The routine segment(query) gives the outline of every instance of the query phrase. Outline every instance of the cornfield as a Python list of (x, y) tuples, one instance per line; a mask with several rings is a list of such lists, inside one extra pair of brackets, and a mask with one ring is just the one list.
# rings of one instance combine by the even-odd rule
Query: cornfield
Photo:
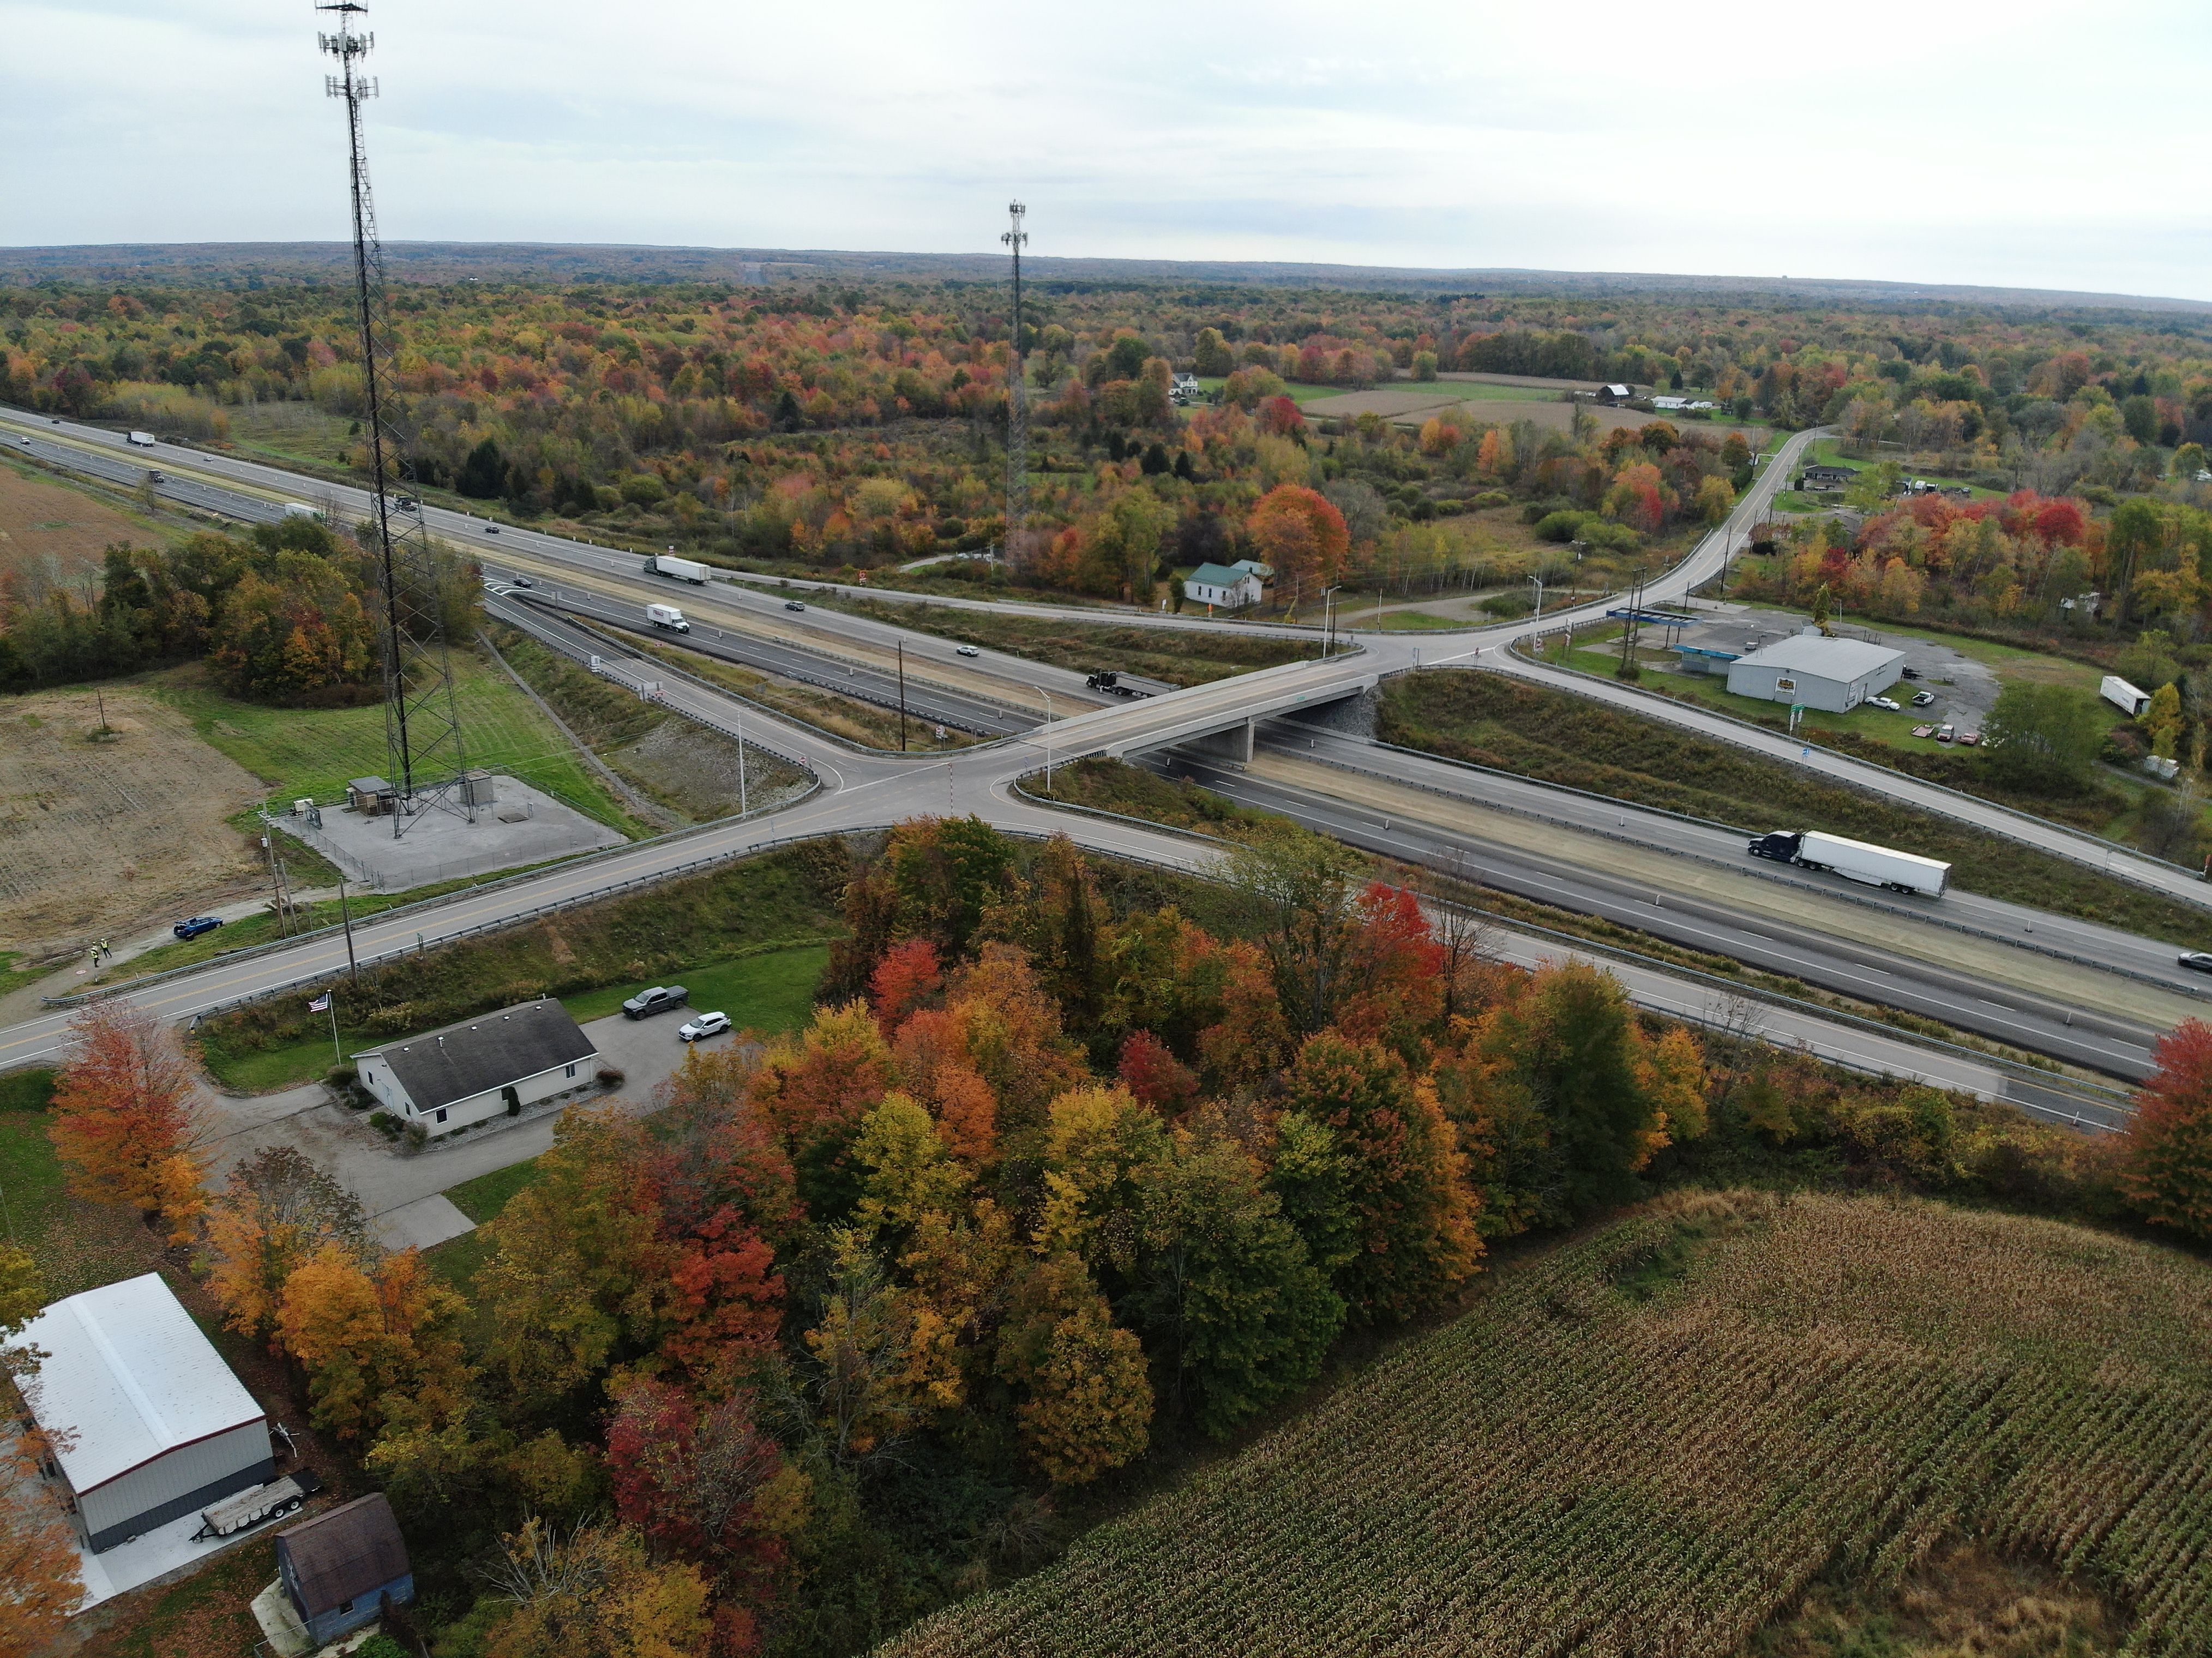
[(2001, 1551), (2032, 1554), (2100, 1588), (2132, 1614), (2130, 1654), (2212, 1652), (2212, 1271), (2179, 1255), (2059, 1224), (1906, 1201), (1735, 1197), (1631, 1220), (1500, 1276), (1492, 1297), (1452, 1325), (1404, 1346), (1304, 1418), (1079, 1543), (1048, 1570), (937, 1615), (879, 1650), (902, 1658), (975, 1655), (1466, 1654), (1488, 1658), (1675, 1658), (1731, 1653), (1826, 1570), (1840, 1569), (1872, 1588), (1896, 1583), (1945, 1538), (1978, 1537)]

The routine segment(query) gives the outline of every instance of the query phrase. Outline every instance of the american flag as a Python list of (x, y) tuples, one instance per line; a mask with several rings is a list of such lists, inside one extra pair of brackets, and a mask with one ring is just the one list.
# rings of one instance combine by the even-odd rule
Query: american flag
[(313, 1012), (321, 1012), (328, 1010), (331, 1001), (331, 993), (325, 993), (322, 997), (310, 1000), (308, 1005), (309, 1011)]

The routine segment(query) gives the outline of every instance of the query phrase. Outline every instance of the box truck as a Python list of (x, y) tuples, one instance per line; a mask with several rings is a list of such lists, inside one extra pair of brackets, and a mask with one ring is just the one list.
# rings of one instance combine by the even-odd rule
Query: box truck
[(128, 434), (128, 442), (132, 446), (143, 447), (153, 447), (156, 442), (155, 435), (149, 433), (134, 430)]
[(283, 504), (283, 514), (286, 519), (299, 518), (314, 519), (319, 516), (317, 509), (308, 504), (294, 501), (289, 501)]
[(1946, 889), (1949, 864), (1816, 831), (1775, 831), (1750, 840), (1747, 848), (1752, 855), (1813, 869), (1828, 871), (1865, 884), (1927, 896), (1941, 896)]
[(688, 623), (677, 607), (653, 603), (646, 607), (647, 618), (653, 626), (683, 633), (690, 632)]
[(2120, 708), (2130, 718), (2139, 717), (2149, 705), (2151, 696), (2118, 676), (2107, 675), (2100, 681), (2100, 695)]
[(653, 556), (646, 558), (643, 564), (644, 573), (668, 577), (698, 585), (704, 585), (709, 579), (708, 567), (700, 563), (668, 556)]

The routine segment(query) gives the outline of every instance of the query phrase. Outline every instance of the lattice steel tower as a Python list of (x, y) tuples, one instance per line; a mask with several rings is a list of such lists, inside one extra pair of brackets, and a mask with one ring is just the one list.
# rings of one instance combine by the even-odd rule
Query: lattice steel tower
[(1010, 203), (1011, 228), (1000, 239), (1012, 250), (1013, 301), (1007, 440), (1006, 510), (1006, 550), (1012, 564), (1015, 534), (1025, 526), (1027, 502), (1028, 429), (1023, 330), (1021, 252), (1029, 238), (1023, 228), (1026, 208), (1018, 200)]
[(326, 77), (326, 94), (345, 102), (349, 128), (354, 263), (373, 493), (366, 529), (380, 572), (380, 628), (390, 780), (398, 796), (392, 817), (394, 838), (403, 835), (410, 819), (433, 805), (474, 816), (462, 779), (466, 764), (444, 627), (438, 564), (418, 503), (412, 512), (398, 510), (390, 486), (396, 481), (412, 484), (413, 469), (398, 426), (394, 349), (364, 143), (362, 105), (379, 92), (376, 80), (360, 74), (359, 65), (374, 46), (374, 36), (356, 27), (367, 8), (350, 0), (314, 8), (336, 15), (337, 33), (319, 34), (320, 50), (338, 60), (342, 73)]

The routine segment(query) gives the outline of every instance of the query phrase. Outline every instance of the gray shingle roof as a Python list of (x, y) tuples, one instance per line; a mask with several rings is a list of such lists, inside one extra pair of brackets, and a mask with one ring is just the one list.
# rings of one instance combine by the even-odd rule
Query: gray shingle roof
[(562, 1065), (597, 1057), (597, 1048), (558, 1001), (544, 999), (486, 1014), (359, 1056), (358, 1060), (380, 1059), (406, 1090), (418, 1111), (430, 1110), (538, 1075)]
[(377, 1492), (354, 1500), (277, 1534), (278, 1548), (290, 1563), (293, 1579), (307, 1616), (314, 1618), (410, 1574), (412, 1566), (386, 1494)]

